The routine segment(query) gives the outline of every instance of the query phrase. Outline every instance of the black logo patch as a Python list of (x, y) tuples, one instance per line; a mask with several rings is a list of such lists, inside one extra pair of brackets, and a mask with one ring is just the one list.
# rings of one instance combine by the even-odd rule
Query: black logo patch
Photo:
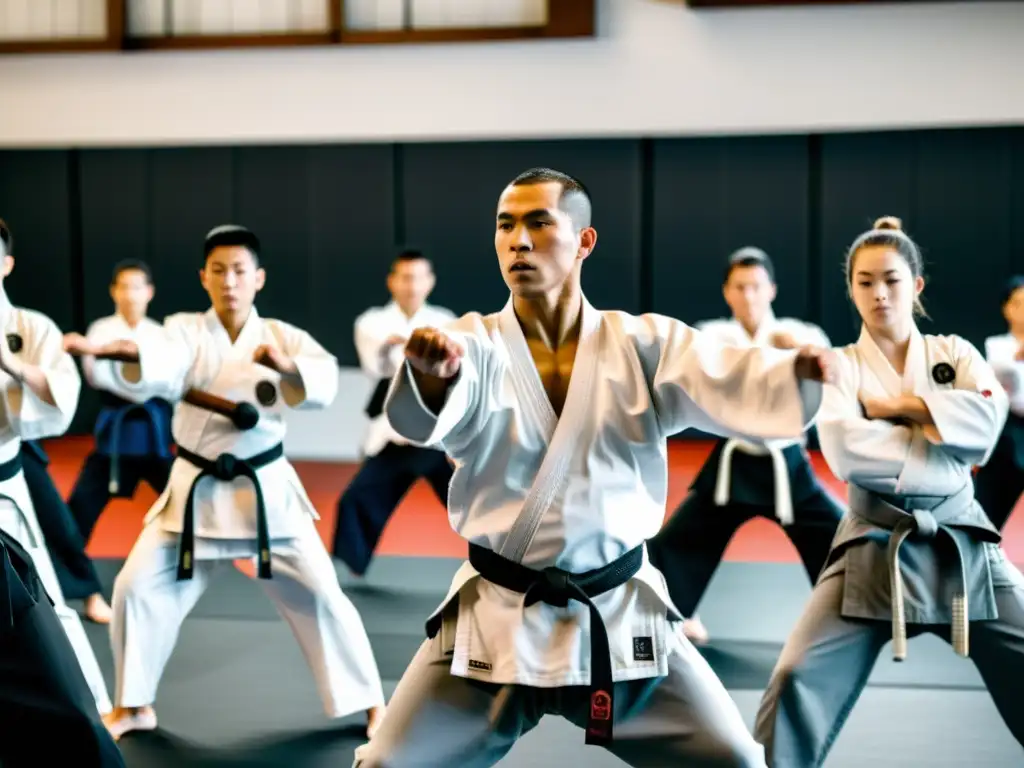
[(19, 333), (7, 334), (7, 341), (10, 351), (15, 354), (19, 353), (24, 348), (23, 340)]
[(277, 391), (275, 385), (269, 381), (265, 380), (260, 382), (256, 385), (255, 392), (256, 398), (259, 403), (266, 407), (272, 406), (277, 400)]
[(493, 666), (489, 663), (475, 660), (471, 659), (468, 663), (468, 668), (483, 671), (491, 671)]
[(634, 661), (654, 661), (653, 643), (651, 637), (635, 637), (633, 640), (633, 653)]
[(935, 382), (943, 385), (952, 383), (955, 379), (955, 369), (948, 363), (943, 362), (935, 365), (932, 370), (932, 377)]

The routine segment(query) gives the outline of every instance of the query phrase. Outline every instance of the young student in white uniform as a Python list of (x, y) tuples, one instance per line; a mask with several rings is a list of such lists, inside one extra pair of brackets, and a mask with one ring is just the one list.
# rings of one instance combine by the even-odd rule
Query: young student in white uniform
[(446, 330), (417, 329), (404, 349), (407, 361), (393, 380), (384, 409), (396, 431), (417, 444), (441, 444), (456, 463), (449, 504), (451, 526), (470, 542), (470, 559), (457, 572), (447, 597), (427, 623), (428, 636), (401, 680), (377, 735), (355, 753), (358, 767), (481, 768), (495, 764), (546, 714), (557, 714), (586, 729), (586, 742), (601, 745), (631, 766), (764, 766), (763, 756), (726, 691), (694, 647), (668, 625), (678, 619), (660, 574), (647, 560), (644, 543), (662, 524), (667, 486), (666, 436), (692, 425), (719, 433), (797, 438), (814, 416), (822, 390), (816, 380), (828, 374), (829, 352), (727, 348), (678, 321), (662, 316), (597, 310), (582, 296), (581, 267), (596, 245), (589, 195), (577, 180), (546, 168), (520, 174), (499, 196), (494, 246), (511, 298), (502, 311), (485, 316), (470, 312)]
[[(92, 375), (98, 384), (138, 403), (155, 396), (177, 403), (172, 428), (178, 449), (168, 486), (147, 515), (145, 526), (115, 582), (111, 631), (116, 675), (115, 708), (106, 722), (116, 738), (131, 730), (152, 730), (158, 724), (153, 704), (160, 677), (173, 650), (181, 624), (205, 590), (215, 572), (237, 558), (255, 557), (260, 584), (291, 627), (314, 675), (327, 715), (334, 718), (366, 710), (371, 733), (382, 715), (384, 701), (381, 681), (362, 620), (339, 586), (333, 564), (315, 528), (316, 513), (282, 447), (286, 408), (322, 408), (335, 398), (338, 379), (337, 361), (307, 333), (282, 321), (261, 318), (253, 303), (265, 280), (256, 235), (240, 226), (223, 226), (207, 234), (201, 281), (214, 306), (206, 314), (184, 313), (166, 320), (166, 333), (97, 345), (74, 333), (65, 338), (65, 347), (77, 354), (95, 356)], [(212, 396), (243, 405), (227, 411), (256, 418), (244, 423), (199, 406)]]
[(371, 421), (363, 446), (364, 459), (360, 469), (339, 498), (333, 545), (333, 555), (342, 560), (354, 575), (365, 575), (383, 530), (404, 496), (420, 477), (426, 479), (443, 506), (447, 507), (448, 486), (452, 476), (452, 469), (444, 453), (434, 448), (411, 445), (393, 430), (383, 412), (383, 405), (390, 379), (402, 362), (404, 346), (415, 327), (444, 326), (456, 318), (450, 310), (426, 303), (436, 282), (430, 261), (419, 251), (405, 250), (394, 260), (386, 283), (393, 300), (385, 306), (368, 309), (355, 321), (355, 342), (362, 370), (377, 383), (365, 410)]
[(1024, 579), (999, 547), (1000, 536), (974, 498), (971, 466), (984, 463), (994, 446), (1007, 415), (1007, 398), (992, 369), (977, 349), (961, 337), (922, 335), (913, 318), (923, 286), (921, 252), (894, 218), (883, 218), (853, 242), (847, 257), (847, 283), (863, 325), (859, 341), (840, 350), (837, 384), (827, 386), (817, 426), (821, 448), (832, 471), (849, 485), (849, 512), (841, 524), (829, 561), (775, 668), (756, 719), (755, 737), (764, 745), (770, 768), (817, 768), (822, 765), (869, 676), (879, 652), (890, 640), (897, 661), (907, 657), (907, 638), (929, 631), (949, 640), (958, 654), (973, 659), (1000, 713), (1018, 742), (1024, 743), (1024, 707), (1019, 686), (1024, 674)]
[[(107, 389), (92, 374), (93, 361), (87, 358), (82, 361), (86, 381), (100, 391), (101, 403), (94, 430), (95, 447), (86, 459), (69, 497), (68, 505), (84, 537), (89, 539), (102, 513), (112, 498), (131, 498), (143, 479), (158, 494), (162, 494), (167, 484), (173, 459), (171, 451), (171, 417), (173, 406), (163, 398), (155, 397), (141, 403), (130, 401)], [(155, 295), (150, 267), (142, 261), (131, 260), (118, 263), (113, 270), (110, 293), (116, 309), (115, 314), (95, 320), (87, 329), (86, 336), (92, 344), (101, 344), (114, 340), (162, 338), (163, 330), (161, 324), (147, 317), (148, 305)]]
[(61, 331), (51, 319), (38, 312), (14, 306), (8, 298), (4, 284), (15, 265), (12, 233), (4, 221), (0, 219), (0, 323), (4, 336), (0, 341), (0, 528), (19, 543), (29, 554), (74, 650), (99, 712), (104, 714), (110, 711), (111, 705), (103, 677), (79, 616), (66, 604), (33, 507), (22, 469), (21, 442), (63, 435), (71, 423), (78, 403), (81, 381), (73, 359), (63, 351)]
[(1000, 438), (988, 462), (977, 470), (975, 476), (975, 491), (977, 499), (995, 526), (1002, 530), (1024, 491), (1024, 274), (1010, 279), (1002, 303), (1002, 311), (1008, 326), (1008, 333), (986, 339), (985, 344), (986, 357), (1008, 395), (1010, 413)]
[[(817, 480), (802, 439), (751, 442), (736, 438), (720, 439), (690, 487), (688, 497), (648, 546), (651, 561), (665, 576), (671, 599), (686, 618), (682, 629), (690, 640), (701, 645), (709, 640), (708, 632), (695, 612), (731, 538), (741, 526), (756, 516), (779, 521), (798, 552), (812, 585), (820, 574), (844, 510)], [(831, 347), (831, 343), (822, 330), (813, 324), (775, 316), (771, 308), (777, 292), (773, 264), (765, 251), (748, 246), (733, 253), (728, 260), (722, 291), (733, 318), (703, 322), (696, 327), (724, 344), (743, 346), (758, 345), (794, 350), (803, 346)]]

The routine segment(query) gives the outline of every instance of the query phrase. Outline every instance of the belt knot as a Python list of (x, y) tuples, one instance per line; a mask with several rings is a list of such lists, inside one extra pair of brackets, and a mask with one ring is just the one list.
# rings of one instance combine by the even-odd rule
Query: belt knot
[(223, 481), (229, 481), (237, 477), (237, 469), (238, 461), (234, 455), (226, 453), (218, 456), (214, 463), (213, 472), (216, 479)]
[(922, 538), (934, 538), (938, 532), (939, 526), (938, 522), (932, 512), (927, 510), (913, 510), (912, 513), (914, 524), (915, 533)]

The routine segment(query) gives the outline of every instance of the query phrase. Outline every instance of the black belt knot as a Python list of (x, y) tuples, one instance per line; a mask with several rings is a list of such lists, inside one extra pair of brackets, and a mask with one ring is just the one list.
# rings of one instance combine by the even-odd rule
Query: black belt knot
[[(605, 566), (577, 575), (553, 566), (537, 571), (477, 545), (469, 544), (469, 561), (483, 579), (498, 586), (524, 595), (524, 605), (529, 606), (541, 602), (557, 607), (566, 607), (572, 599), (588, 607), (590, 618), (590, 646), (591, 668), (590, 705), (585, 743), (606, 746), (613, 741), (613, 694), (614, 680), (608, 636), (604, 621), (592, 598), (608, 592), (628, 582), (641, 568), (644, 558), (644, 546), (640, 545)], [(433, 627), (428, 622), (428, 634)]]
[(528, 606), (541, 602), (557, 607), (567, 607), (570, 600), (580, 600), (580, 593), (586, 596), (579, 587), (572, 582), (572, 575), (567, 571), (554, 567), (547, 567), (540, 572), (541, 578), (527, 590), (524, 603)]
[(256, 497), (257, 537), (258, 556), (257, 561), (259, 579), (272, 578), (271, 567), (269, 530), (263, 493), (256, 470), (284, 456), (283, 444), (279, 443), (268, 450), (244, 460), (229, 453), (220, 454), (215, 460), (211, 460), (177, 445), (177, 455), (201, 470), (191, 485), (184, 509), (177, 575), (177, 581), (192, 579), (194, 564), (194, 549), (195, 525), (194, 498), (198, 482), (206, 476), (222, 482), (229, 482), (239, 477), (247, 477), (253, 482)]
[(238, 462), (235, 456), (229, 453), (225, 453), (218, 456), (213, 466), (211, 474), (218, 480), (223, 481), (231, 481), (240, 475)]

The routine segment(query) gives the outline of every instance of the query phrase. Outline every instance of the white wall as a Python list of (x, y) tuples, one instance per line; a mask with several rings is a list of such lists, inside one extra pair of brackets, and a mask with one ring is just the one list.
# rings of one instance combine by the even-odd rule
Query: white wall
[(0, 57), (0, 145), (16, 146), (356, 140), (800, 131), (1024, 122), (1024, 2), (987, 2), (692, 11), (680, 0), (601, 0), (599, 39), (439, 46), (375, 46), (329, 49), (18, 56)]

